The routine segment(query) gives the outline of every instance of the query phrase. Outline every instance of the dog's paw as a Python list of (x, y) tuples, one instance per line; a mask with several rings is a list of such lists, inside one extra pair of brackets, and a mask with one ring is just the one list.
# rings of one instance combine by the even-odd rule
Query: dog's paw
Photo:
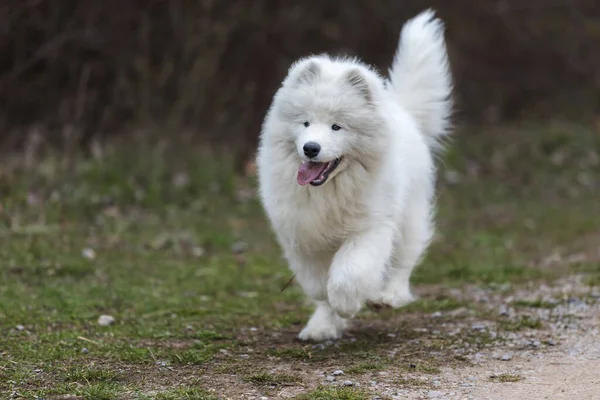
[(381, 295), (380, 299), (376, 303), (389, 306), (393, 308), (399, 308), (413, 302), (415, 298), (410, 291), (406, 290), (385, 290)]
[(334, 314), (328, 306), (317, 309), (316, 311), (309, 321), (305, 328), (299, 333), (298, 338), (305, 341), (309, 340), (316, 341), (332, 340), (341, 338), (342, 335), (347, 326), (347, 321)]
[(349, 290), (344, 285), (329, 285), (328, 290), (328, 301), (333, 310), (342, 318), (352, 318), (359, 312), (363, 305), (359, 295), (354, 291)]
[(298, 339), (305, 341), (315, 341), (317, 342), (329, 340), (333, 340), (341, 338), (346, 324), (338, 325), (331, 323), (313, 324), (309, 323), (298, 335)]

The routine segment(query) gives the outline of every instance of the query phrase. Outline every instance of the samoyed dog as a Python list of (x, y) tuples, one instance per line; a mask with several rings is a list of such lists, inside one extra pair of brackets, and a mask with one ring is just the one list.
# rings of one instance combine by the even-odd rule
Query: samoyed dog
[(293, 64), (275, 95), (262, 127), (257, 158), (260, 198), (277, 239), (291, 268), (304, 291), (316, 304), (316, 310), (299, 335), (299, 339), (317, 341), (340, 338), (352, 318), (368, 303), (398, 307), (413, 301), (409, 281), (411, 272), (421, 259), (432, 238), (434, 210), (435, 155), (449, 129), (452, 104), (452, 85), (442, 23), (429, 8), (406, 22), (401, 30), (398, 48), (387, 79), (359, 60), (318, 55), (301, 59)]

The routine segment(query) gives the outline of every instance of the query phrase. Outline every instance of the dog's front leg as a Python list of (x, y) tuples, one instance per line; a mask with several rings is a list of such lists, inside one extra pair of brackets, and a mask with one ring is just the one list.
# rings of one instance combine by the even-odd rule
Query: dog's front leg
[(382, 288), (384, 279), (385, 267), (392, 253), (393, 229), (387, 226), (383, 225), (352, 236), (345, 241), (333, 258), (327, 285), (327, 292), (329, 304), (342, 318), (351, 318), (359, 312), (365, 301), (376, 296)]
[(317, 307), (307, 324), (298, 335), (299, 340), (310, 340), (317, 341), (337, 339), (341, 337), (347, 325), (346, 321), (337, 314), (327, 302), (327, 289), (328, 267), (329, 262), (321, 259), (308, 257), (299, 252), (288, 251), (288, 257), (291, 268), (295, 273), (296, 280), (300, 283), (305, 293), (316, 303)]

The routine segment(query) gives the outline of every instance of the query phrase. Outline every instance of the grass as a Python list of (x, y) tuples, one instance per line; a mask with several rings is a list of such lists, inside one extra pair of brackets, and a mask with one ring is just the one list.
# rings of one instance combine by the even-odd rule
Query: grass
[(542, 329), (544, 326), (542, 322), (538, 319), (527, 316), (522, 316), (515, 320), (502, 320), (498, 322), (499, 328), (503, 330), (508, 331), (516, 332), (527, 329)]
[(513, 307), (526, 308), (531, 308), (552, 309), (557, 306), (557, 303), (541, 300), (543, 299), (537, 299), (533, 300), (518, 300), (512, 303)]
[(279, 386), (292, 385), (297, 384), (303, 381), (297, 376), (289, 374), (273, 374), (266, 372), (259, 372), (261, 373), (256, 373), (242, 379), (243, 380), (259, 386)]
[(71, 367), (66, 372), (64, 378), (65, 382), (72, 382), (103, 383), (113, 383), (118, 382), (121, 378), (118, 372), (108, 368), (88, 367)]
[[(101, 158), (66, 159), (49, 153), (28, 167), (17, 157), (5, 157), (0, 169), (0, 395), (15, 393), (25, 399), (37, 396), (74, 394), (87, 399), (122, 399), (135, 392), (138, 398), (174, 398), (207, 399), (231, 391), (274, 385), (300, 385), (293, 370), (274, 374), (263, 373), (266, 365), (307, 365), (312, 369), (326, 369), (334, 363), (347, 363), (348, 373), (360, 376), (386, 368), (401, 368), (414, 362), (413, 373), (439, 373), (438, 365), (429, 353), (448, 350), (456, 340), (437, 332), (421, 315), (475, 306), (444, 294), (428, 295), (401, 310), (362, 313), (352, 339), (320, 348), (293, 340), (311, 311), (297, 285), (281, 291), (291, 277), (256, 198), (246, 196), (256, 185), (253, 178), (235, 177), (226, 159), (214, 160), (198, 149), (143, 144), (133, 148), (107, 147)], [(547, 280), (573, 273), (586, 272), (591, 286), (600, 278), (597, 259), (582, 257), (576, 262), (546, 266), (545, 259), (556, 250), (565, 256), (589, 253), (600, 213), (597, 195), (576, 177), (598, 171), (584, 163), (598, 136), (578, 126), (552, 126), (509, 131), (484, 140), (459, 140), (449, 152), (442, 171), (455, 169), (464, 179), (456, 185), (439, 185), (439, 236), (412, 278), (417, 287), (518, 284), (535, 280)], [(361, 399), (359, 388), (320, 388), (308, 395), (316, 399)], [(537, 320), (504, 321), (503, 329), (541, 329)], [(169, 388), (170, 381), (185, 382), (195, 377), (203, 377), (194, 387)], [(488, 343), (481, 332), (463, 336), (476, 347)], [(101, 327), (96, 321), (103, 313), (115, 317), (115, 324)], [(564, 165), (554, 165), (550, 152), (565, 151)], [(478, 176), (468, 176), (470, 162), (480, 165)], [(521, 307), (547, 307), (544, 301), (516, 304)], [(389, 348), (399, 349), (394, 357), (388, 357)], [(555, 149), (557, 135), (562, 147)]]
[(443, 296), (441, 297), (434, 297), (422, 299), (419, 299), (403, 308), (402, 310), (409, 313), (419, 312), (422, 313), (432, 313), (440, 311), (449, 311), (463, 307), (468, 306), (468, 304), (453, 298)]
[(369, 398), (369, 393), (361, 389), (351, 388), (341, 388), (321, 387), (311, 392), (295, 397), (295, 400), (363, 400)]
[(159, 393), (155, 396), (155, 400), (216, 400), (217, 397), (204, 390), (195, 388), (181, 388), (179, 389), (170, 390)]
[(494, 381), (495, 382), (500, 382), (504, 383), (509, 382), (516, 382), (526, 379), (520, 375), (515, 374), (503, 373), (504, 374), (494, 375), (490, 376), (490, 380)]
[(383, 370), (387, 367), (386, 363), (380, 360), (376, 362), (365, 362), (359, 363), (345, 370), (345, 374), (363, 374), (375, 372)]

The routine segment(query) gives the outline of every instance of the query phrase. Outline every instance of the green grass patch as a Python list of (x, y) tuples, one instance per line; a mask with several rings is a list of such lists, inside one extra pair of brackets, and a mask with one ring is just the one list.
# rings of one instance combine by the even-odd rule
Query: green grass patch
[(312, 392), (300, 395), (294, 398), (296, 400), (363, 400), (369, 398), (369, 393), (364, 390), (358, 388), (346, 387), (341, 388), (335, 387), (320, 387), (313, 391)]
[(510, 304), (515, 307), (526, 308), (554, 309), (558, 304), (558, 303), (551, 302), (540, 299), (533, 300), (518, 300)]
[(498, 321), (498, 327), (503, 330), (515, 332), (527, 329), (543, 329), (544, 325), (541, 320), (528, 316), (522, 316), (515, 320), (502, 320)]
[(376, 362), (365, 362), (354, 365), (344, 371), (347, 374), (362, 374), (384, 370), (388, 365), (381, 361)]
[(113, 383), (123, 379), (123, 377), (117, 372), (112, 369), (97, 367), (87, 367), (89, 366), (81, 367), (75, 367), (69, 368), (64, 377), (65, 382), (80, 383), (85, 383), (89, 384), (96, 383)]
[(441, 371), (438, 365), (432, 361), (423, 360), (418, 362), (414, 363), (405, 364), (402, 366), (405, 371), (410, 372), (418, 372), (428, 374), (439, 374)]
[(202, 389), (194, 388), (179, 388), (176, 389), (165, 391), (159, 393), (152, 399), (157, 400), (218, 400), (218, 397)]
[(75, 394), (82, 397), (87, 400), (117, 400), (122, 393), (121, 387), (112, 383), (94, 383), (87, 386), (82, 387), (75, 390)]
[(448, 297), (441, 297), (439, 298), (431, 298), (419, 299), (414, 302), (409, 304), (401, 309), (402, 311), (407, 312), (429, 313), (433, 313), (439, 311), (449, 311), (463, 307), (467, 306), (469, 305), (456, 299)]
[(524, 377), (520, 375), (507, 373), (502, 373), (504, 374), (494, 375), (490, 376), (490, 380), (494, 381), (495, 382), (503, 382), (501, 383), (510, 382), (516, 382), (521, 381), (525, 379)]
[(307, 360), (312, 358), (313, 352), (305, 348), (290, 347), (288, 348), (280, 348), (269, 351), (269, 355), (270, 354), (276, 357), (281, 357), (286, 359), (295, 360)]
[(273, 374), (266, 372), (260, 372), (248, 376), (242, 379), (246, 382), (248, 382), (258, 386), (282, 386), (293, 385), (302, 383), (302, 380), (297, 376), (289, 374)]

